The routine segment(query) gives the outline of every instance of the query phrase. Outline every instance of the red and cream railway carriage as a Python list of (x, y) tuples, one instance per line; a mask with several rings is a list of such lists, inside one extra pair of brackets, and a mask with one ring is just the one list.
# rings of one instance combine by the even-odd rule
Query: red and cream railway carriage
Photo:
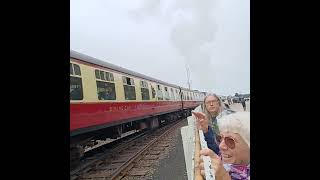
[(83, 154), (85, 146), (94, 144), (96, 140), (103, 140), (107, 138), (114, 138), (118, 137), (123, 133), (132, 130), (137, 130), (147, 128), (157, 128), (160, 124), (173, 120), (190, 115), (191, 110), (200, 104), (204, 97), (204, 93), (195, 90), (191, 90), (161, 81), (144, 75), (97, 59), (71, 50), (70, 53), (70, 151), (71, 159), (78, 158)]

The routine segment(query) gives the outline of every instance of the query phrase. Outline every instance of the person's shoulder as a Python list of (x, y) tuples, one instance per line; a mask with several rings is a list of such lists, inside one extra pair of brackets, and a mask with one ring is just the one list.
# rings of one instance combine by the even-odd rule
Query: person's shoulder
[(224, 111), (224, 113), (228, 115), (229, 114), (231, 114), (237, 112), (229, 108), (226, 108)]
[(236, 111), (229, 109), (225, 108), (216, 118), (218, 119), (222, 117), (236, 112)]

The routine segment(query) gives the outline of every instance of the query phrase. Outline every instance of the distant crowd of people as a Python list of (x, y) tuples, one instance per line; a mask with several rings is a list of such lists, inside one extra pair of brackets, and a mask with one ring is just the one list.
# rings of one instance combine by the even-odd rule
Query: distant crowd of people
[(221, 101), (223, 102), (225, 107), (230, 109), (230, 105), (236, 103), (241, 103), (241, 104), (243, 107), (244, 111), (246, 111), (246, 99), (243, 97), (241, 97), (233, 98), (228, 97), (225, 99)]

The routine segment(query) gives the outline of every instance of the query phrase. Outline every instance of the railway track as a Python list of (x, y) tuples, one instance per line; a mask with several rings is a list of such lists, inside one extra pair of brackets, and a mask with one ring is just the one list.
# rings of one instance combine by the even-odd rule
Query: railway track
[(103, 152), (103, 154), (92, 156), (92, 160), (83, 165), (75, 171), (70, 173), (71, 179), (75, 180), (102, 179), (136, 179), (133, 177), (139, 177), (138, 179), (142, 177), (148, 173), (143, 167), (150, 167), (153, 161), (153, 160), (157, 159), (159, 155), (165, 148), (169, 146), (169, 142), (162, 139), (167, 135), (171, 132), (171, 133), (184, 123), (180, 120), (155, 130), (146, 132), (140, 134), (136, 137), (129, 139), (118, 145), (114, 148)]
[(123, 138), (104, 145), (94, 149), (88, 152), (86, 152), (79, 166), (74, 169), (71, 169), (70, 174), (70, 179), (77, 179), (78, 176), (94, 168), (96, 164), (99, 164), (104, 161), (104, 159), (108, 158), (108, 157), (112, 156), (113, 153), (125, 148), (126, 147), (131, 144), (136, 140), (144, 136), (149, 132), (147, 131), (140, 131), (140, 132), (133, 134)]

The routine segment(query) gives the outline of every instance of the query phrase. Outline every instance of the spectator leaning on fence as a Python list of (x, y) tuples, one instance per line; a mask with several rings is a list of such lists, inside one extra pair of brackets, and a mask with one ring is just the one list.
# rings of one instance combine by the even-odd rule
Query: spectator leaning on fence
[(193, 112), (197, 120), (197, 123), (200, 129), (204, 131), (205, 140), (207, 141), (208, 147), (212, 150), (217, 154), (219, 154), (219, 148), (217, 144), (214, 139), (215, 139), (216, 134), (220, 132), (219, 131), (217, 124), (217, 119), (220, 118), (225, 115), (230, 114), (235, 112), (231, 110), (226, 108), (225, 108), (224, 104), (219, 97), (215, 94), (209, 93), (204, 99), (202, 106), (201, 105), (202, 112)]
[[(210, 156), (213, 169), (214, 167), (216, 180), (245, 180), (250, 179), (250, 112), (236, 112), (236, 113), (225, 116), (218, 120), (219, 134), (216, 135), (217, 142), (219, 145), (221, 155), (219, 156), (210, 149), (205, 149), (200, 151), (201, 156)], [(202, 159), (200, 156), (201, 161), (199, 165), (200, 166), (201, 174), (204, 175), (204, 169)]]

